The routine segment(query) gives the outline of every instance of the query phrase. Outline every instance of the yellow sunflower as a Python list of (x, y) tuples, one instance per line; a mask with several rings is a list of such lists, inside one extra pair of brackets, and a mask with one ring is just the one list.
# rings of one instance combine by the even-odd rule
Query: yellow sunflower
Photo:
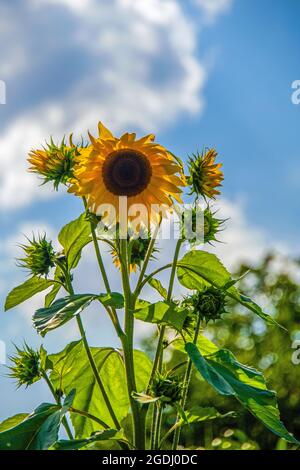
[(192, 193), (213, 198), (221, 192), (215, 188), (220, 187), (224, 178), (223, 173), (220, 169), (222, 167), (222, 163), (215, 163), (215, 160), (218, 154), (214, 148), (212, 148), (201, 154), (198, 153), (193, 155), (189, 160), (189, 176), (187, 179), (191, 187)]
[(97, 208), (102, 204), (112, 204), (116, 210), (117, 220), (119, 220), (119, 196), (126, 196), (128, 208), (134, 204), (143, 204), (150, 215), (152, 204), (163, 205), (168, 208), (173, 204), (173, 199), (181, 202), (180, 195), (181, 191), (180, 186), (184, 186), (184, 178), (181, 165), (164, 147), (154, 142), (155, 137), (151, 134), (138, 139), (134, 133), (126, 133), (119, 138), (115, 137), (103, 124), (98, 123), (99, 137), (95, 138), (90, 134), (91, 145), (81, 151), (81, 155), (77, 158), (77, 162), (74, 168), (74, 177), (69, 191), (79, 196), (84, 196), (87, 200), (88, 206), (92, 212), (97, 212)]

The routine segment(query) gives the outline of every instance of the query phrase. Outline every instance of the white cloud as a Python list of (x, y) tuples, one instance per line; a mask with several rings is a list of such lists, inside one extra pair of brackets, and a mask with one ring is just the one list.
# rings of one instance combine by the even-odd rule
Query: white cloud
[(233, 0), (195, 0), (195, 3), (200, 7), (208, 21), (213, 21), (221, 14), (225, 13), (229, 11), (233, 4)]
[[(203, 107), (202, 93), (205, 80), (205, 70), (196, 57), (196, 30), (176, 0), (114, 0), (110, 2), (90, 0), (73, 2), (66, 0), (32, 0), (18, 13), (7, 6), (0, 6), (2, 23), (9, 21), (9, 28), (0, 34), (0, 40), (6, 43), (6, 70), (14, 76), (20, 68), (24, 74), (24, 94), (27, 85), (34, 98), (35, 92), (30, 87), (33, 79), (41, 96), (37, 104), (22, 111), (0, 131), (0, 210), (25, 206), (38, 197), (49, 197), (51, 191), (38, 190), (36, 178), (26, 174), (25, 158), (29, 149), (40, 144), (52, 134), (60, 136), (71, 131), (84, 134), (87, 128), (94, 128), (100, 118), (117, 132), (126, 128), (151, 131), (172, 122), (183, 113), (200, 113)], [(61, 15), (65, 23), (64, 27), (59, 27), (58, 19)], [(20, 44), (20, 51), (16, 54), (14, 48), (16, 43)], [(61, 70), (61, 78), (57, 81), (59, 66)], [(52, 96), (47, 95), (47, 89), (52, 89)], [(66, 86), (67, 77), (71, 84)], [(63, 63), (57, 65), (59, 58)], [(20, 54), (24, 60), (19, 61)], [(56, 96), (55, 87), (59, 89)], [(36, 45), (39, 41), (39, 52)], [(10, 104), (8, 95), (8, 109)]]

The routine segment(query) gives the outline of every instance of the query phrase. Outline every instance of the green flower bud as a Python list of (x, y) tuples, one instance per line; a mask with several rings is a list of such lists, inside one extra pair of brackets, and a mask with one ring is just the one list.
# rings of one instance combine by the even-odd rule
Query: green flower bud
[(151, 395), (159, 399), (163, 406), (167, 405), (167, 404), (171, 405), (175, 403), (180, 401), (182, 397), (182, 393), (183, 389), (182, 382), (177, 376), (169, 376), (166, 374), (158, 374), (154, 378), (151, 391)]
[[(208, 206), (204, 211), (199, 207), (193, 207), (190, 212), (187, 216), (187, 220), (185, 220), (185, 213), (182, 214), (182, 230), (181, 228), (182, 239), (188, 241), (192, 244), (206, 243), (210, 243), (213, 241), (218, 241), (216, 238), (217, 233), (221, 231), (222, 225), (226, 220), (216, 218), (214, 213), (213, 213)], [(189, 226), (184, 226), (186, 222)]]
[(9, 376), (17, 380), (17, 386), (18, 388), (23, 385), (27, 387), (37, 381), (41, 378), (40, 363), (40, 356), (39, 352), (32, 349), (25, 343), (23, 350), (15, 346), (17, 354), (15, 356), (11, 356), (8, 358), (12, 361), (13, 365), (9, 367), (10, 371)]
[(215, 320), (220, 318), (222, 314), (226, 312), (225, 307), (226, 306), (225, 293), (223, 290), (212, 287), (208, 287), (205, 291), (197, 293), (190, 297), (189, 303), (192, 307), (195, 314), (199, 315), (203, 320), (207, 322), (211, 320)]
[(18, 266), (23, 267), (27, 269), (35, 276), (47, 276), (51, 267), (54, 267), (55, 263), (55, 259), (56, 255), (51, 242), (47, 242), (45, 234), (43, 237), (39, 236), (36, 240), (34, 236), (32, 240), (28, 239), (29, 245), (21, 245), (21, 247), (24, 251), (26, 256), (23, 258), (18, 259)]

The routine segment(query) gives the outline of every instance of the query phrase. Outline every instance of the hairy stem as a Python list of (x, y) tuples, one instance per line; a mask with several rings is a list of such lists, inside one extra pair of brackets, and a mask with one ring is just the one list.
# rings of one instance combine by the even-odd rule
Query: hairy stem
[[(88, 359), (96, 381), (98, 385), (104, 400), (109, 413), (114, 424), (117, 430), (122, 429), (112, 407), (111, 403), (100, 376), (93, 356), (89, 346), (83, 325), (80, 314), (77, 314), (76, 317), (77, 323), (84, 346)], [(65, 272), (66, 281), (66, 285), (67, 289), (71, 295), (74, 295), (74, 290), (71, 281), (69, 273)]]
[[(180, 403), (183, 410), (185, 409), (191, 379), (192, 371), (192, 361), (190, 360), (189, 359), (185, 374), (183, 388), (183, 396)], [(175, 428), (172, 450), (177, 450), (177, 448), (179, 441), (181, 429), (180, 426), (179, 426)], [(201, 318), (199, 314), (196, 327), (193, 340), (193, 343), (196, 344), (198, 339), (201, 322)], [(179, 423), (180, 419), (180, 415), (178, 413), (177, 415), (176, 422), (175, 424)]]
[(137, 449), (144, 450), (145, 448), (145, 426), (144, 413), (141, 413), (140, 406), (137, 401), (133, 398), (132, 393), (136, 391), (136, 387), (134, 361), (133, 348), (134, 324), (134, 320), (133, 311), (135, 306), (133, 297), (131, 291), (129, 279), (128, 267), (127, 240), (122, 238), (120, 241), (120, 255), (122, 279), (125, 302), (125, 321), (124, 328), (125, 334), (122, 338), (127, 387), (132, 412), (134, 429), (134, 445)]

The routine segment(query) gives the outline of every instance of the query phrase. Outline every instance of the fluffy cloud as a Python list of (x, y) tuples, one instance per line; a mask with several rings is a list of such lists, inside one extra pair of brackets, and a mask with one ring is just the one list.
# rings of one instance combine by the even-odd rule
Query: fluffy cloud
[[(1, 30), (0, 41), (6, 44), (5, 57), (0, 68), (0, 76), (7, 81), (8, 95), (5, 110), (7, 117), (6, 126), (0, 131), (0, 210), (25, 206), (37, 197), (49, 197), (50, 192), (37, 191), (36, 179), (25, 173), (25, 158), (30, 147), (39, 145), (50, 134), (59, 136), (74, 130), (84, 131), (88, 128), (93, 129), (100, 118), (116, 131), (129, 127), (141, 130), (155, 130), (160, 126), (170, 123), (183, 113), (199, 113), (203, 105), (202, 92), (205, 80), (205, 70), (196, 57), (196, 32), (191, 22), (183, 12), (178, 2), (174, 0), (114, 0), (110, 2), (90, 0), (80, 1), (58, 0), (33, 0), (20, 4), (18, 11), (8, 4), (0, 6)], [(9, 95), (12, 88), (19, 99)]]
[(195, 0), (196, 4), (200, 7), (208, 21), (212, 21), (216, 19), (219, 15), (229, 11), (232, 6), (233, 2), (233, 0)]

